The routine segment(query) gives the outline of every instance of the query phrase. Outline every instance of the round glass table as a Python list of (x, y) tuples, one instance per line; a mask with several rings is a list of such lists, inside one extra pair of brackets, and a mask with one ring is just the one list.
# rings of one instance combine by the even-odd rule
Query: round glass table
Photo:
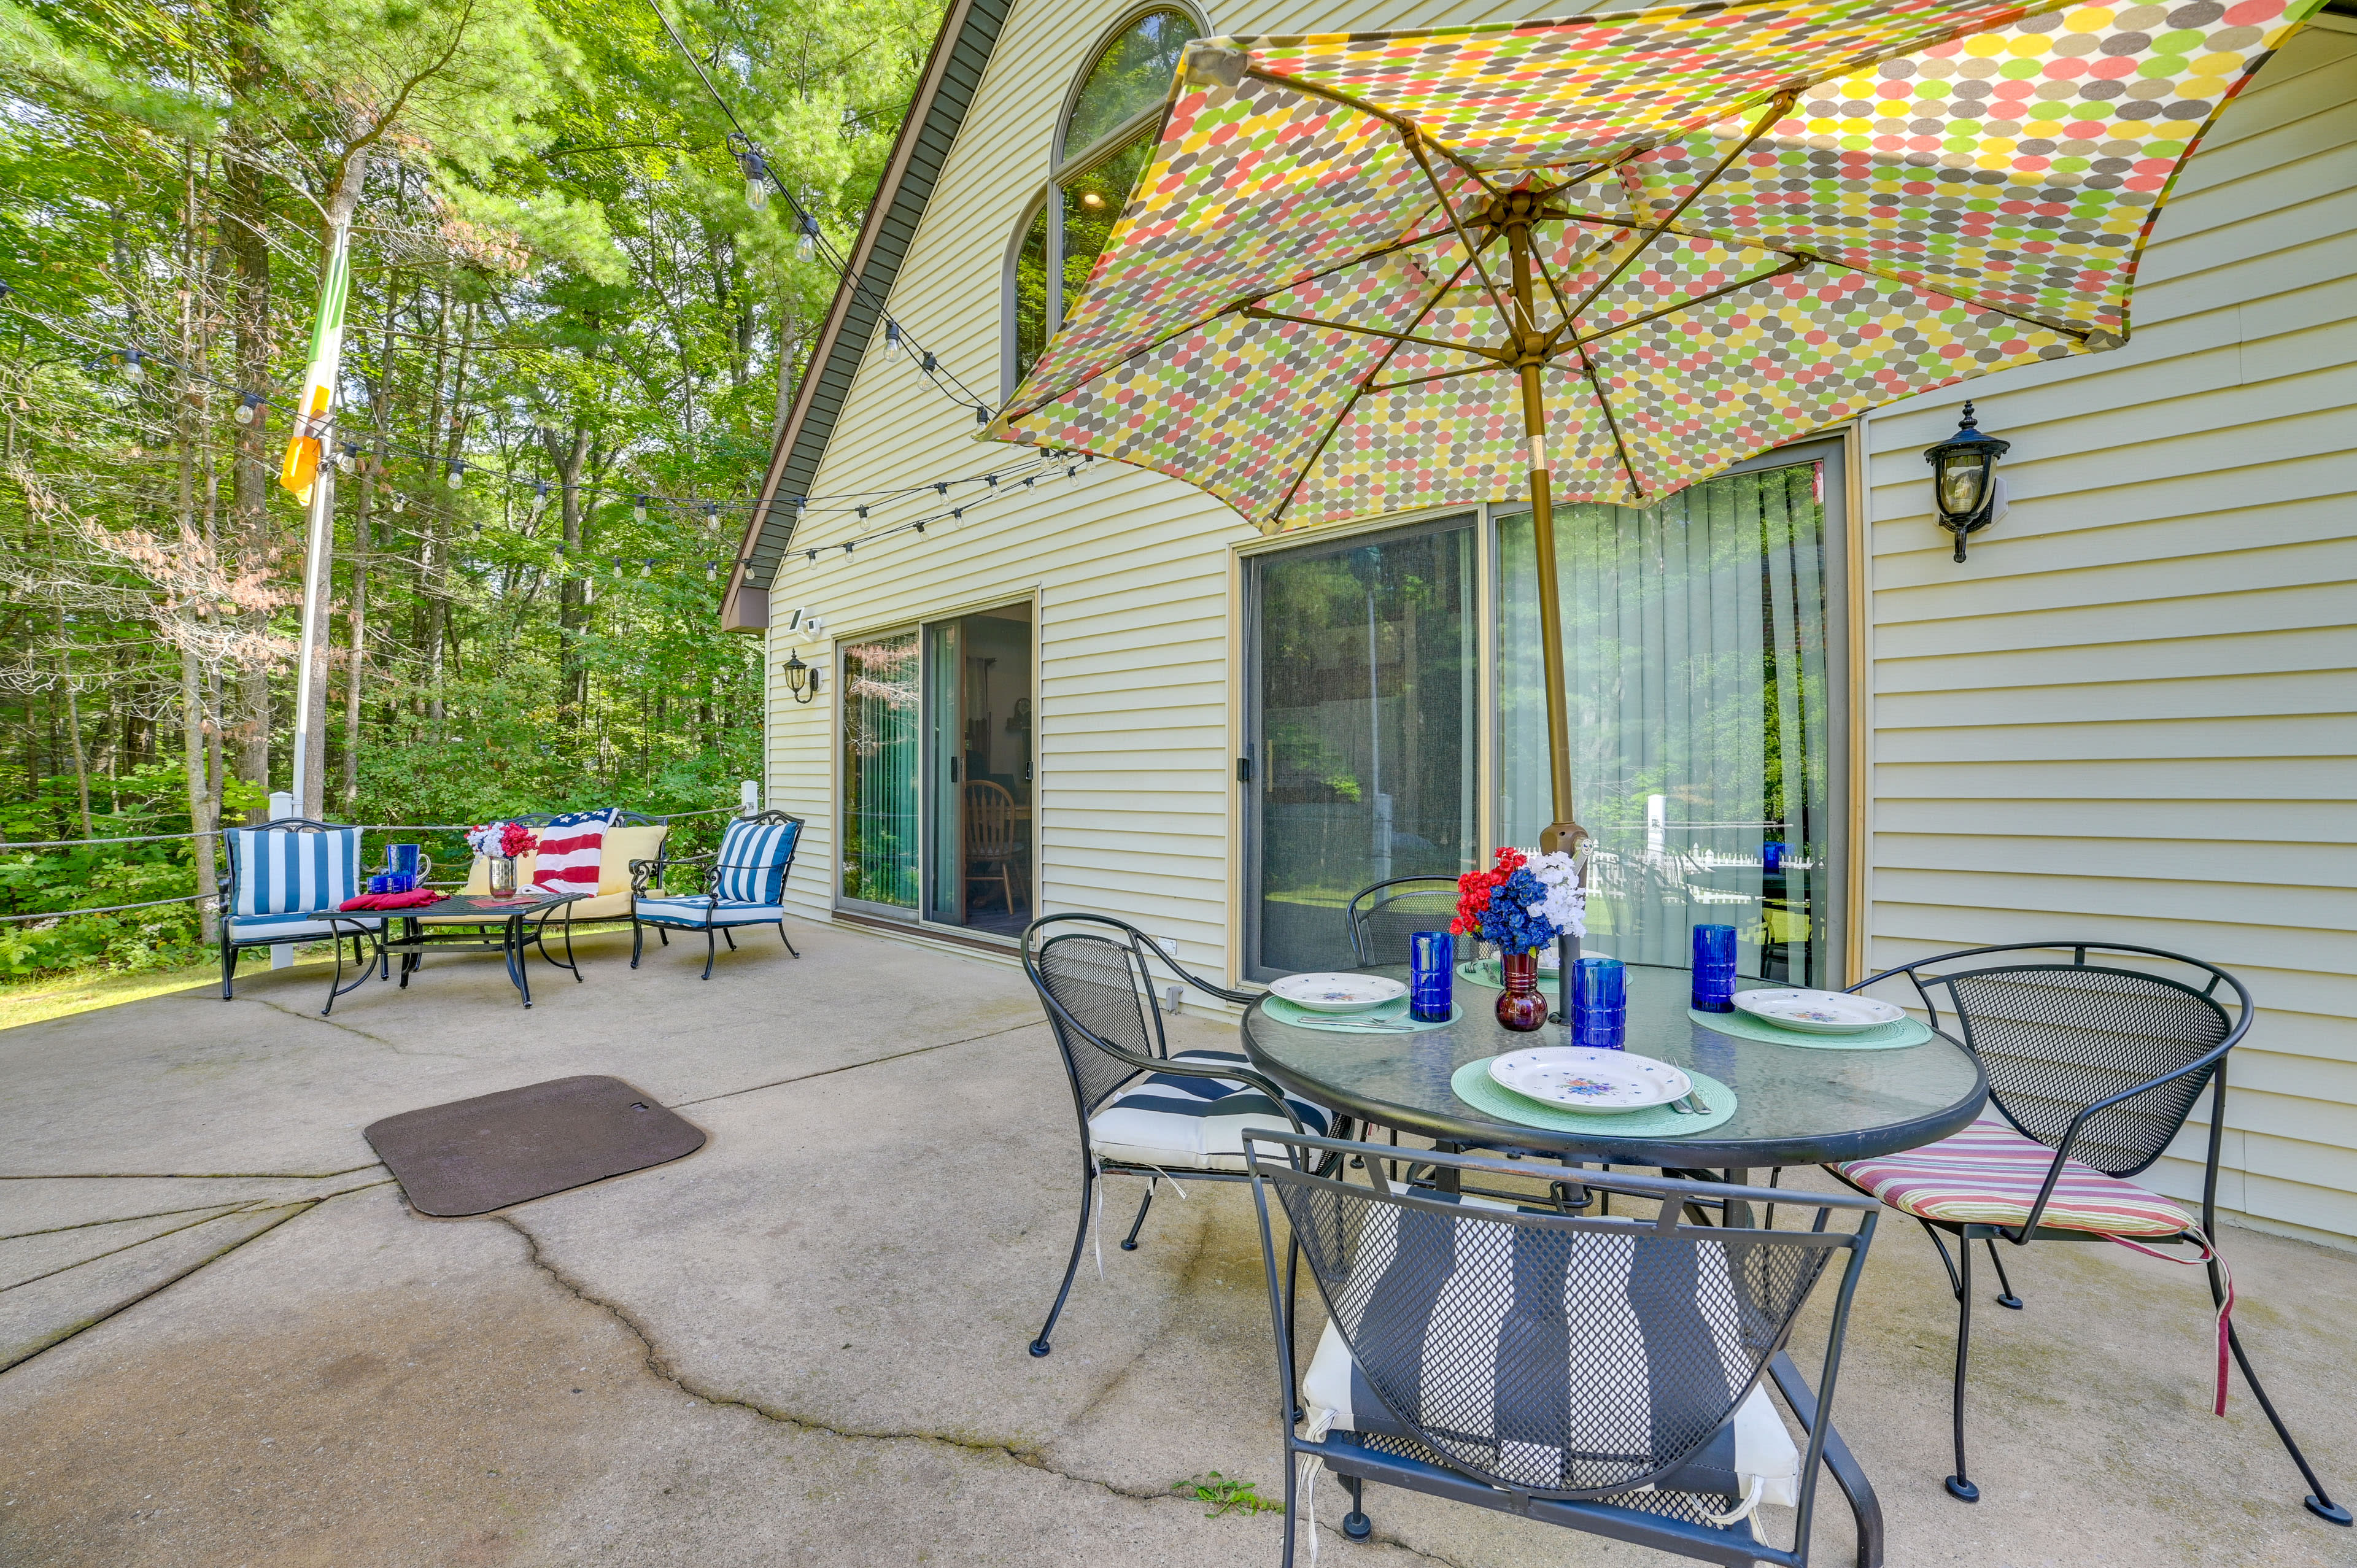
[[(1707, 1132), (1687, 1136), (1631, 1136), (1614, 1132), (1612, 1115), (1598, 1115), (1593, 1129), (1566, 1132), (1500, 1121), (1458, 1098), (1450, 1087), (1452, 1072), (1467, 1062), (1524, 1047), (1566, 1043), (1561, 1025), (1522, 1035), (1504, 1030), (1493, 1018), (1494, 991), (1457, 978), (1458, 1021), (1410, 1034), (1342, 1033), (1286, 1025), (1256, 1004), (1243, 1015), (1243, 1038), (1251, 1060), (1290, 1090), (1361, 1121), (1453, 1144), (1512, 1149), (1635, 1165), (1737, 1170), (1857, 1159), (1931, 1144), (1970, 1123), (1986, 1105), (1987, 1085), (1976, 1058), (1945, 1035), (1904, 1049), (1844, 1050), (1770, 1044), (1714, 1030), (1688, 1016), (1689, 973), (1682, 969), (1629, 966), (1627, 1050), (1705, 1072), (1733, 1089), (1737, 1103), (1732, 1118)], [(1404, 966), (1373, 970), (1405, 980)], [(1551, 975), (1541, 985), (1552, 997)]]

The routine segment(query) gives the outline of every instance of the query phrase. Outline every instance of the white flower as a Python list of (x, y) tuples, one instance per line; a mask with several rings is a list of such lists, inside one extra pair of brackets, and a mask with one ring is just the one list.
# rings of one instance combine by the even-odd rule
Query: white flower
[(1544, 901), (1532, 907), (1532, 915), (1543, 915), (1565, 935), (1584, 938), (1586, 893), (1580, 883), (1580, 869), (1573, 855), (1558, 852), (1530, 856), (1529, 868), (1546, 891)]

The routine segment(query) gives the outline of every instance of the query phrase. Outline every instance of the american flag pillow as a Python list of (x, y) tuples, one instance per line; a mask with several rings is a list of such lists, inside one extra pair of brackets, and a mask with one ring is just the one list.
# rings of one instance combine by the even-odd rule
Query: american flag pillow
[(603, 836), (612, 819), (613, 808), (559, 816), (540, 829), (533, 886), (546, 891), (594, 895), (599, 884)]

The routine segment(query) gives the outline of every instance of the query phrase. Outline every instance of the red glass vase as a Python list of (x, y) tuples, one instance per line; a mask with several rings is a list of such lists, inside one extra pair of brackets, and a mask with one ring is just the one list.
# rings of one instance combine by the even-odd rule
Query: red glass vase
[(1538, 955), (1536, 951), (1501, 955), (1501, 967), (1504, 988), (1495, 1003), (1495, 1015), (1501, 1027), (1517, 1032), (1537, 1031), (1547, 1020), (1550, 1010), (1546, 998), (1538, 992)]

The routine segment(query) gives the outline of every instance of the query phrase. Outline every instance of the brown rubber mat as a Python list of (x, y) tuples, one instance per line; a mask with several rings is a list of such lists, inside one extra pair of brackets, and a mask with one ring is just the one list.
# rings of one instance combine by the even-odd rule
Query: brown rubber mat
[(477, 1215), (681, 1158), (703, 1146), (706, 1134), (620, 1079), (580, 1075), (389, 1116), (366, 1127), (364, 1135), (400, 1183), (414, 1209), (438, 1218)]

